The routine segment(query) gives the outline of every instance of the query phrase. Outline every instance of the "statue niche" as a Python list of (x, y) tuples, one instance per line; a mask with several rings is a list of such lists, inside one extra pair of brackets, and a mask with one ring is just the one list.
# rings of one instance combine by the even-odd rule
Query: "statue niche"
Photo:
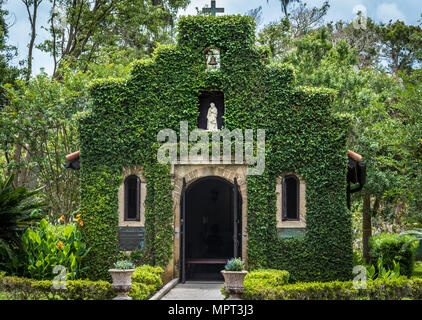
[(222, 92), (203, 92), (199, 98), (199, 107), (198, 128), (210, 131), (216, 131), (220, 129), (224, 123), (222, 117), (224, 114), (224, 97)]

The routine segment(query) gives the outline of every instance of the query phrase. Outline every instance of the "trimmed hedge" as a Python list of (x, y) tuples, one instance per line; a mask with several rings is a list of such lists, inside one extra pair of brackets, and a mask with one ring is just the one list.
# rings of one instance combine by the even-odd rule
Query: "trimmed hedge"
[(243, 299), (252, 300), (400, 300), (404, 298), (418, 299), (422, 299), (422, 279), (415, 278), (411, 279), (403, 277), (397, 279), (384, 281), (379, 280), (371, 281), (367, 281), (367, 289), (355, 289), (353, 286), (353, 281), (339, 282), (341, 281), (325, 282), (299, 283), (280, 286), (264, 286), (258, 289), (244, 288), (246, 289), (242, 296)]
[[(259, 291), (264, 291), (268, 288), (272, 288), (283, 285), (287, 284), (289, 280), (289, 272), (284, 270), (268, 269), (260, 269), (248, 272), (244, 280), (244, 285), (246, 294), (252, 296), (260, 294)], [(224, 284), (221, 289), (221, 293), (227, 298), (228, 296), (224, 289)]]
[(266, 269), (260, 269), (249, 272), (246, 276), (244, 280), (244, 286), (247, 288), (252, 288), (264, 286), (271, 286), (273, 287), (283, 285), (288, 283), (289, 279), (289, 272), (284, 270)]
[(393, 260), (400, 263), (400, 274), (409, 277), (413, 276), (415, 261), (416, 249), (418, 245), (418, 241), (412, 241), (413, 237), (411, 236), (401, 236), (398, 234), (381, 234), (372, 236), (369, 241), (370, 249), (370, 264), (373, 264), (376, 268), (378, 259), (381, 257), (383, 262), (383, 266), (387, 269), (393, 270), (394, 268)]
[(135, 300), (145, 300), (151, 297), (163, 284), (161, 277), (161, 274), (165, 271), (160, 267), (153, 267), (148, 265), (144, 265), (136, 268), (132, 276), (132, 288), (128, 295)]
[[(49, 280), (38, 280), (0, 275), (0, 292), (5, 293), (8, 299), (19, 300), (108, 300), (114, 298), (115, 294), (112, 289), (112, 284), (108, 282), (104, 281), (74, 280), (68, 280), (66, 283), (66, 289), (53, 289), (53, 281)], [(165, 271), (160, 267), (153, 267), (148, 265), (144, 265), (136, 268), (132, 276), (132, 288), (128, 295), (135, 300), (145, 300), (152, 296), (163, 284), (162, 280), (160, 276)]]
[(109, 300), (115, 297), (115, 294), (112, 289), (112, 285), (108, 282), (104, 281), (74, 280), (68, 280), (66, 283), (66, 289), (53, 289), (53, 281), (49, 280), (36, 280), (24, 278), (4, 276), (0, 276), (0, 292), (5, 292), (7, 299), (20, 300)]

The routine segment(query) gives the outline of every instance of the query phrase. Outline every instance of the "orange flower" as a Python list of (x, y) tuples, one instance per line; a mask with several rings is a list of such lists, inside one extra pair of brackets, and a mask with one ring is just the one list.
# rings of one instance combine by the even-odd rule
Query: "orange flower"
[(63, 249), (63, 243), (60, 241), (57, 243), (60, 249)]
[(79, 221), (80, 226), (84, 226), (84, 224), (82, 220)]

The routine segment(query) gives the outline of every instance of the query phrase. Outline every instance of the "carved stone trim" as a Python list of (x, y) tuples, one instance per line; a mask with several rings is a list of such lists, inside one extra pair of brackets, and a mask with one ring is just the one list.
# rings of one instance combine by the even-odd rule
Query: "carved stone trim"
[[(146, 179), (142, 167), (138, 166), (136, 167), (126, 167), (122, 169), (122, 181), (118, 191), (118, 209), (119, 223), (119, 227), (145, 227), (145, 199), (147, 190), (146, 185)], [(140, 209), (140, 221), (124, 221), (124, 182), (126, 178), (131, 175), (135, 175), (139, 177), (141, 181), (140, 188), (141, 193), (139, 211)]]
[[(276, 182), (276, 214), (277, 228), (306, 228), (306, 181), (298, 174), (294, 172), (284, 172), (281, 176), (277, 177)], [(282, 221), (282, 183), (283, 177), (288, 175), (294, 175), (298, 177), (299, 181), (299, 221)]]

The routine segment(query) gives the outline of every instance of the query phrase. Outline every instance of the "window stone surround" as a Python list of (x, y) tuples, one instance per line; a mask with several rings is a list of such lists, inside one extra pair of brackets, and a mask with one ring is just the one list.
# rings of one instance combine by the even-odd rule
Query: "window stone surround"
[[(118, 212), (119, 220), (118, 227), (145, 227), (145, 201), (147, 189), (146, 186), (146, 181), (142, 167), (138, 166), (136, 167), (126, 167), (122, 169), (122, 181), (118, 191)], [(127, 177), (132, 175), (135, 175), (139, 177), (140, 181), (140, 191), (141, 193), (139, 209), (140, 211), (139, 215), (140, 219), (139, 221), (124, 221), (124, 206), (125, 202), (124, 191), (124, 182)]]
[[(281, 176), (277, 177), (276, 182), (276, 216), (277, 228), (306, 228), (306, 181), (298, 174), (294, 172), (284, 172)], [(299, 180), (299, 221), (282, 221), (282, 203), (283, 199), (282, 190), (282, 181), (284, 177), (290, 175), (295, 175)]]

